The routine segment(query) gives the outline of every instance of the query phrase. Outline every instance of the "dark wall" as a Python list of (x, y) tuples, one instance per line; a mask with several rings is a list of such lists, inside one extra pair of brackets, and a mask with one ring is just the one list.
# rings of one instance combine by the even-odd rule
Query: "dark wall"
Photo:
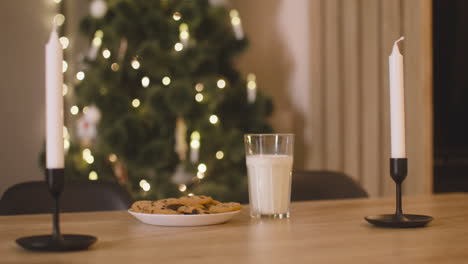
[(433, 0), (433, 6), (434, 84), (434, 156), (435, 160), (434, 191), (439, 192), (462, 191), (468, 191), (468, 0)]

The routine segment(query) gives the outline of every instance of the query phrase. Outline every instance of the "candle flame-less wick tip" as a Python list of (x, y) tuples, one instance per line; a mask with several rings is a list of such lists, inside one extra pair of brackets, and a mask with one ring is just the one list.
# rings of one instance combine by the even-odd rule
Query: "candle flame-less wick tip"
[(403, 40), (404, 40), (404, 37), (402, 36), (397, 40), (395, 41), (392, 49), (392, 54), (396, 53), (399, 54), (400, 52), (399, 53), (398, 43)]
[(396, 45), (401, 41), (405, 39), (404, 36), (401, 36), (399, 39), (394, 42), (394, 45)]

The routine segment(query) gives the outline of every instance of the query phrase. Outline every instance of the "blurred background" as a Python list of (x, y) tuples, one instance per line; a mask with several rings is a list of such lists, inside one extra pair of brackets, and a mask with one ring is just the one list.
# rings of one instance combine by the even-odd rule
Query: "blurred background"
[[(245, 77), (254, 73), (257, 90), (272, 100), (274, 111), (267, 121), (276, 132), (294, 133), (296, 137), (294, 169), (343, 171), (362, 184), (372, 197), (392, 195), (395, 189), (388, 173), (388, 161), (390, 153), (390, 138), (388, 82), (388, 58), (394, 41), (401, 36), (406, 36), (401, 48), (405, 61), (405, 68), (407, 151), (409, 160), (409, 172), (404, 191), (408, 194), (417, 194), (448, 191), (468, 191), (468, 184), (463, 172), (466, 165), (466, 146), (464, 92), (464, 65), (467, 53), (462, 50), (466, 42), (463, 31), (467, 29), (463, 13), (468, 7), (463, 1), (419, 0), (299, 0), (295, 1), (277, 0), (238, 0), (224, 1), (216, 0), (208, 3), (228, 11), (236, 10), (249, 46), (233, 60), (234, 67)], [(83, 56), (92, 48), (93, 35), (80, 33), (80, 22), (91, 14), (91, 19), (100, 19), (119, 0), (93, 0), (87, 1), (57, 0), (30, 0), (14, 1), (0, 0), (1, 49), (3, 61), (0, 65), (0, 103), (2, 127), (0, 131), (0, 167), (2, 171), (0, 179), (0, 193), (16, 182), (43, 179), (40, 157), (44, 140), (44, 47), (58, 13), (65, 17), (59, 33), (69, 39), (65, 54), (67, 65), (65, 79), (69, 84), (70, 93), (66, 97), (66, 115), (70, 115), (76, 73), (82, 71)], [(70, 135), (76, 128), (76, 120), (83, 114), (79, 111), (75, 117), (71, 116), (67, 122)], [(233, 16), (225, 15), (228, 26)], [(190, 130), (185, 138), (190, 140)], [(236, 39), (242, 44), (243, 39)]]

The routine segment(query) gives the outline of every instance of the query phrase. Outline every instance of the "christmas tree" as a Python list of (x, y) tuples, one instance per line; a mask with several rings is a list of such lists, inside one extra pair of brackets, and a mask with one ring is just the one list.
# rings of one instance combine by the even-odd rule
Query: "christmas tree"
[(67, 177), (83, 179), (117, 181), (127, 187), (136, 199), (155, 199), (195, 194), (211, 195), (217, 199), (244, 202), (247, 195), (247, 182), (243, 138), (244, 133), (267, 133), (272, 131), (266, 119), (272, 114), (272, 104), (270, 99), (257, 90), (254, 74), (243, 75), (235, 67), (234, 58), (245, 51), (248, 43), (244, 36), (238, 12), (205, 0), (190, 1), (162, 0), (94, 0), (90, 16), (84, 18), (81, 24), (81, 31), (89, 38), (90, 48), (74, 81), (74, 102), (71, 111), (75, 116), (68, 122), (73, 124), (67, 140), (66, 171)]

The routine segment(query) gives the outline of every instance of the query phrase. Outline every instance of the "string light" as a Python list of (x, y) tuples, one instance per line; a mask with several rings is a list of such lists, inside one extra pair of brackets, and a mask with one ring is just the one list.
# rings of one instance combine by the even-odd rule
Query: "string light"
[(191, 140), (195, 140), (199, 141), (201, 137), (199, 132), (197, 131), (193, 131), (191, 134)]
[(240, 20), (238, 11), (236, 9), (232, 9), (229, 14), (230, 14), (231, 20), (232, 25), (240, 25), (241, 21)]
[(170, 84), (171, 83), (171, 79), (167, 76), (166, 76), (162, 78), (162, 81), (163, 85), (167, 85), (166, 86)]
[(215, 155), (218, 160), (224, 159), (223, 158), (224, 156), (224, 152), (222, 151), (217, 151)]
[(69, 137), (69, 135), (68, 130), (66, 126), (63, 126), (63, 138), (68, 139)]
[(247, 100), (249, 104), (254, 103), (256, 99), (257, 91), (256, 92), (257, 87), (256, 80), (256, 76), (253, 74), (251, 73), (247, 75)]
[(195, 96), (195, 100), (198, 102), (202, 102), (204, 98), (203, 94), (199, 93), (198, 92)]
[(183, 50), (183, 46), (184, 47), (182, 43), (179, 42), (175, 44), (174, 47), (175, 51), (179, 51), (178, 52)]
[(102, 39), (97, 37), (94, 38), (92, 44), (93, 42), (93, 45), (97, 46), (101, 46), (102, 42)]
[(71, 107), (70, 110), (71, 114), (73, 115), (77, 115), (79, 113), (79, 109), (78, 106), (75, 105)]
[(68, 67), (68, 63), (64, 60), (62, 62), (62, 72), (65, 73), (67, 71)]
[(200, 141), (200, 133), (197, 131), (193, 131), (190, 136), (190, 159), (192, 163), (196, 163), (198, 161), (199, 157), (199, 149), (201, 144)]
[(179, 21), (181, 18), (182, 17), (180, 12), (174, 12), (173, 14), (173, 18), (175, 21)]
[(217, 116), (215, 115), (211, 115), (209, 118), (209, 122), (212, 124), (216, 124), (219, 120)]
[(149, 183), (145, 180), (144, 179), (139, 182), (139, 186), (145, 191), (149, 191), (151, 187)]
[(247, 88), (250, 89), (256, 89), (257, 85), (256, 87), (256, 78), (255, 74), (250, 73), (250, 74), (247, 75)]
[(83, 149), (82, 153), (83, 159), (85, 159), (90, 156), (92, 156), (91, 152), (89, 148), (84, 148), (86, 149)]
[(111, 54), (110, 50), (106, 49), (105, 48), (102, 52), (102, 56), (106, 59), (110, 58)]
[(54, 16), (54, 20), (57, 26), (62, 26), (64, 24), (65, 20), (65, 16), (62, 14), (57, 14)]
[(236, 39), (239, 40), (244, 38), (244, 34), (243, 29), (241, 23), (241, 19), (240, 19), (238, 11), (234, 9), (232, 9), (229, 13), (231, 19), (231, 23), (233, 28), (234, 34)]
[(85, 114), (87, 113), (89, 109), (88, 106), (85, 106), (82, 111), (83, 111), (84, 115)]
[(141, 81), (143, 87), (145, 88), (149, 86), (150, 82), (150, 81), (149, 77), (145, 76), (144, 76)]
[(113, 153), (109, 155), (109, 161), (113, 163), (117, 161), (117, 155)]
[(180, 40), (183, 45), (187, 45), (188, 44), (189, 34), (188, 29), (188, 25), (185, 23), (181, 23), (179, 27), (179, 32), (180, 30), (179, 37)]
[(189, 193), (188, 196), (190, 196), (190, 197), (195, 195), (193, 193)]
[(190, 145), (190, 147), (196, 149), (200, 148), (200, 141), (198, 140), (191, 140)]
[(184, 40), (189, 38), (189, 34), (188, 31), (184, 31), (180, 32), (180, 37), (183, 41)]
[(119, 70), (120, 67), (119, 64), (114, 62), (114, 63), (111, 64), (111, 70), (115, 72)]
[(205, 177), (205, 174), (201, 172), (197, 172), (197, 178), (201, 180), (202, 179)]
[(140, 62), (135, 58), (134, 58), (131, 63), (132, 68), (136, 70), (140, 68)]
[(179, 30), (182, 32), (187, 32), (188, 30), (188, 25), (186, 23), (182, 23), (181, 25), (180, 23)]
[(94, 162), (94, 158), (95, 157), (91, 156), (90, 157), (86, 159), (86, 161), (88, 164), (92, 164)]
[(98, 179), (98, 175), (95, 171), (91, 171), (89, 174), (88, 178), (90, 178), (88, 179), (94, 181)]
[(145, 181), (147, 180), (142, 179), (141, 181), (140, 179), (139, 186), (143, 188), (143, 184), (144, 185), (149, 182)]
[(64, 139), (64, 149), (67, 150), (69, 149), (70, 145), (70, 141), (68, 139)]
[(83, 71), (79, 71), (76, 75), (76, 79), (81, 81), (82, 80), (85, 78), (85, 73)]
[(217, 82), (217, 86), (220, 90), (221, 89), (225, 88), (226, 84), (226, 83), (224, 79), (219, 79)]
[(204, 85), (201, 83), (197, 83), (195, 86), (195, 90), (198, 92), (202, 92), (204, 88)]
[(62, 47), (62, 49), (66, 49), (69, 45), (69, 39), (67, 37), (63, 36), (59, 38), (59, 42), (61, 43)]
[(63, 96), (67, 95), (68, 91), (68, 85), (64, 84), (63, 84), (62, 88), (63, 92)]
[(85, 161), (89, 164), (92, 164), (94, 162), (94, 158), (90, 150), (91, 149), (85, 148), (82, 152), (82, 156)]
[(140, 105), (140, 100), (136, 98), (132, 100), (132, 105), (134, 108), (138, 108)]
[(180, 184), (178, 188), (180, 192), (182, 192), (186, 191), (187, 187), (185, 184)]
[(198, 170), (198, 172), (205, 173), (207, 171), (207, 167), (204, 163), (200, 163), (197, 168)]
[(97, 30), (94, 35), (95, 38), (103, 38), (103, 31), (101, 30)]

